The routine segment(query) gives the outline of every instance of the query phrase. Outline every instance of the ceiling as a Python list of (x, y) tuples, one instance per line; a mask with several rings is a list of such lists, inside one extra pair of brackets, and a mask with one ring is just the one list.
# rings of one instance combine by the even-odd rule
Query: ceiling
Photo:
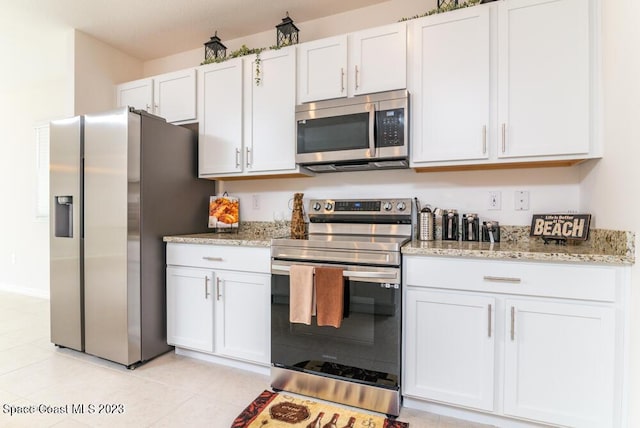
[(110, 0), (106, 1), (90, 0), (1, 0), (0, 5), (10, 3), (11, 7), (31, 15), (36, 14), (80, 30), (130, 55), (143, 60), (154, 59), (201, 47), (216, 30), (223, 41), (274, 29), (275, 40), (275, 28), (287, 11), (298, 27), (303, 22), (383, 2), (388, 0), (182, 0)]

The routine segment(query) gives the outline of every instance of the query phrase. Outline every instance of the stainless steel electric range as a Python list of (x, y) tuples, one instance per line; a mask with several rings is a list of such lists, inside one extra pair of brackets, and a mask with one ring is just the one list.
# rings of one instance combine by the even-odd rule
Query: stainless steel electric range
[[(410, 199), (367, 199), (363, 200), (311, 200), (309, 204), (309, 232), (306, 239), (273, 239), (271, 249), (272, 260), (271, 311), (271, 385), (274, 389), (294, 392), (397, 416), (400, 410), (401, 350), (401, 246), (411, 238), (413, 207)], [(343, 317), (340, 327), (318, 326), (313, 319), (310, 325), (289, 322), (291, 280), (289, 273), (292, 265), (342, 267), (344, 279), (344, 302)]]

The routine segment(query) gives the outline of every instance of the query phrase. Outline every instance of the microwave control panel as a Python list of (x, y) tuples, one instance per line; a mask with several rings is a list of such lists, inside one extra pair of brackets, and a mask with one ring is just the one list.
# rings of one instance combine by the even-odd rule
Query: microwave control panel
[(404, 137), (405, 131), (404, 108), (384, 110), (376, 112), (377, 118), (377, 147), (390, 147), (401, 146), (405, 144)]

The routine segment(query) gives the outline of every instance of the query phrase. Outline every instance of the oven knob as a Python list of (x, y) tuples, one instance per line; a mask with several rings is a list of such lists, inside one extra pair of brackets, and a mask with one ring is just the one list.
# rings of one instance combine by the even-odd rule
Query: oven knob
[(322, 207), (320, 203), (319, 202), (315, 202), (313, 206), (313, 208), (315, 211), (319, 211), (321, 208)]
[(333, 209), (333, 204), (331, 202), (327, 202), (325, 206), (325, 210), (330, 211)]
[(383, 205), (383, 209), (386, 211), (390, 211), (392, 208), (392, 203), (390, 202), (385, 202)]
[(401, 201), (402, 202), (398, 202), (396, 208), (400, 211), (404, 211), (406, 209), (406, 205), (405, 203)]

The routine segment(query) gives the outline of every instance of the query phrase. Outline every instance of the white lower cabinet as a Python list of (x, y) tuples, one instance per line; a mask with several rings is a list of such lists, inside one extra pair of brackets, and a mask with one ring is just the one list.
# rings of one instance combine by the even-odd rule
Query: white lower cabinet
[(493, 388), (494, 378), (494, 335), (492, 331), (495, 301), (492, 297), (435, 292), (424, 290), (411, 289), (407, 291), (405, 308), (407, 330), (405, 336), (405, 377), (404, 393), (445, 402), (454, 402), (477, 409), (494, 410)]
[(216, 352), (221, 355), (239, 358), (250, 361), (269, 363), (270, 359), (270, 321), (270, 274), (251, 274), (235, 272), (224, 272), (220, 271), (216, 279)]
[(561, 303), (516, 299), (506, 299), (505, 324), (509, 325), (505, 339), (504, 414), (565, 425), (603, 427), (612, 425), (615, 370), (615, 312), (613, 308), (576, 303)]
[(625, 340), (626, 320), (624, 298), (628, 284), (628, 271), (623, 267), (436, 257), (404, 256), (404, 363), (403, 396), (426, 406), (426, 410), (459, 409), (450, 414), (499, 425), (541, 423), (556, 426), (587, 427), (622, 427), (625, 396)]
[(167, 269), (167, 342), (171, 345), (207, 352), (214, 352), (214, 336), (213, 332), (214, 324), (214, 300), (211, 294), (211, 285), (213, 281), (213, 271), (183, 267), (169, 267)]
[(167, 340), (170, 345), (189, 350), (254, 364), (268, 365), (270, 360), (270, 274), (267, 269), (270, 262), (269, 248), (217, 246), (197, 244), (167, 243)]

